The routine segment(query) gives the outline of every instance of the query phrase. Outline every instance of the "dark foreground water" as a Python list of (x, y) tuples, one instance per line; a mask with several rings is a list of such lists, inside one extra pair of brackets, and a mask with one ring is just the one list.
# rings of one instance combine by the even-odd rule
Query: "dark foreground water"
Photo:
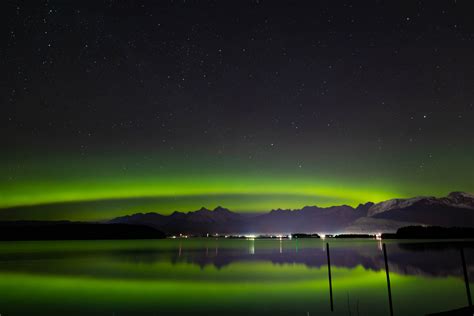
[[(381, 242), (373, 240), (318, 240), (310, 239), (288, 240), (237, 240), (202, 238), (135, 241), (0, 242), (0, 312), (1, 316), (18, 315), (279, 315), (389, 315), (385, 268)], [(459, 250), (456, 244), (445, 242), (387, 241), (394, 310), (394, 315), (418, 315), (461, 307), (467, 305), (467, 299)], [(326, 242), (330, 244), (334, 300), (334, 312), (330, 313)], [(471, 281), (474, 280), (474, 247), (469, 243), (464, 245)]]

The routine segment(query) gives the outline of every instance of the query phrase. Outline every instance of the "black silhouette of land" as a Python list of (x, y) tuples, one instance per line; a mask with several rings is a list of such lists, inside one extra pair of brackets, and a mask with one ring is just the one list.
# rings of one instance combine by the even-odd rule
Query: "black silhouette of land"
[(334, 238), (350, 238), (348, 239), (357, 238), (373, 238), (376, 236), (369, 234), (337, 234), (339, 235), (335, 235)]
[(470, 227), (451, 227), (429, 226), (409, 226), (398, 229), (395, 234), (382, 234), (382, 239), (470, 239), (474, 238), (474, 228)]
[(151, 227), (140, 225), (118, 224), (84, 223), (66, 222), (68, 221), (56, 222), (34, 222), (20, 221), (18, 222), (4, 222), (0, 223), (0, 240), (7, 241), (32, 240), (99, 240), (142, 239), (161, 239), (167, 237), (163, 233)]
[[(112, 240), (139, 239), (162, 239), (168, 237), (165, 233), (145, 225), (106, 223), (90, 223), (61, 221), (53, 222), (31, 221), (14, 221), (10, 222), (0, 222), (0, 240), (7, 241), (34, 240)], [(386, 233), (382, 234), (382, 239), (474, 239), (474, 228), (468, 227), (412, 226), (399, 228), (396, 233)], [(331, 238), (365, 238), (372, 239), (377, 236), (370, 234), (339, 234), (325, 236)], [(318, 234), (295, 233), (290, 236), (296, 238), (321, 238)], [(276, 235), (257, 235), (256, 239), (276, 238)], [(224, 236), (227, 238), (245, 238), (245, 236), (237, 235)], [(204, 237), (207, 235), (192, 235), (192, 237)], [(211, 235), (211, 237), (225, 237), (222, 235)], [(283, 238), (289, 238), (286, 234)]]

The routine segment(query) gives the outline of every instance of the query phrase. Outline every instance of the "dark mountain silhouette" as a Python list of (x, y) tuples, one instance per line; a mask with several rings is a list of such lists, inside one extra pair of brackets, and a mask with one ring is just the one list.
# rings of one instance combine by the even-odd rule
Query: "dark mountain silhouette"
[(325, 232), (329, 233), (340, 232), (395, 232), (398, 228), (411, 225), (466, 226), (474, 226), (474, 196), (468, 193), (454, 192), (445, 197), (440, 198), (430, 197), (418, 197), (407, 199), (394, 199), (375, 204), (371, 202), (361, 204), (355, 208), (345, 205), (322, 208), (315, 206), (306, 206), (301, 209), (291, 210), (276, 209), (264, 214), (250, 216), (232, 212), (222, 207), (211, 210), (204, 208), (190, 213), (175, 212), (170, 215), (166, 216), (155, 213), (140, 213), (113, 219), (109, 223), (121, 223), (145, 225), (158, 229), (169, 234), (184, 234), (279, 233), (288, 233), (299, 232), (304, 233)]
[(324, 208), (313, 206), (307, 206), (298, 210), (284, 210), (278, 209), (251, 219), (248, 225), (251, 231), (267, 233), (278, 232), (282, 233), (301, 232), (328, 232), (339, 231), (360, 217), (365, 215), (364, 214), (347, 205)]
[(409, 226), (407, 227), (403, 227), (397, 230), (396, 234), (383, 234), (384, 239), (390, 238), (399, 239), (470, 239), (474, 238), (474, 227), (451, 227), (429, 226)]
[(369, 208), (368, 213), (369, 217), (407, 222), (418, 223), (430, 225), (447, 226), (474, 226), (474, 195), (460, 192), (452, 192), (446, 197), (441, 198), (429, 197), (419, 197), (408, 199), (395, 199), (379, 203)]
[(170, 234), (187, 233), (197, 234), (216, 233), (227, 233), (244, 231), (247, 224), (247, 217), (240, 214), (232, 212), (227, 209), (220, 207), (210, 210), (203, 207), (197, 211), (185, 213), (176, 211), (170, 215), (166, 216), (155, 213), (140, 213), (128, 216), (120, 217), (111, 220), (110, 223), (122, 223), (142, 225), (146, 225), (160, 230)]

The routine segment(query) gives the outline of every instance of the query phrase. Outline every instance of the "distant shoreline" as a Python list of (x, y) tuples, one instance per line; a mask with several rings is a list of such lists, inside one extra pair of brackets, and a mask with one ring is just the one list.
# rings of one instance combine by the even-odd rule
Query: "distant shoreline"
[(0, 225), (0, 240), (5, 241), (49, 240), (114, 240), (137, 239), (162, 239), (167, 238), (165, 234), (151, 227), (141, 225), (121, 224), (80, 223), (70, 222), (2, 222)]
[(0, 241), (42, 240), (123, 240), (129, 239), (200, 238), (247, 239), (253, 240), (258, 239), (273, 239), (277, 240), (290, 239), (370, 239), (379, 240), (402, 239), (425, 239), (430, 240), (451, 239), (474, 239), (474, 228), (462, 227), (416, 226), (409, 226), (398, 229), (396, 233), (362, 234), (343, 233), (339, 234), (294, 233), (289, 234), (189, 234), (167, 235), (160, 231), (148, 226), (131, 224), (66, 222), (15, 221), (11, 222), (0, 222)]

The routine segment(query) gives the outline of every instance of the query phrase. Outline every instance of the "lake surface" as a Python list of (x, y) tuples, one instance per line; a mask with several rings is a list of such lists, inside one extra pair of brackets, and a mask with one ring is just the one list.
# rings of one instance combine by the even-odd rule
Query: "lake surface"
[[(2, 316), (19, 315), (264, 315), (389, 315), (386, 276), (381, 242), (374, 240), (297, 239), (289, 240), (238, 240), (203, 238), (199, 239), (173, 239), (161, 240), (0, 242), (0, 312)], [(468, 305), (458, 244), (452, 242), (386, 241), (389, 264), (394, 311), (394, 315), (419, 315), (462, 307)], [(330, 312), (326, 241), (330, 246), (332, 281), (334, 300), (334, 312)], [(474, 279), (474, 245), (464, 242), (464, 248), (471, 283)]]

